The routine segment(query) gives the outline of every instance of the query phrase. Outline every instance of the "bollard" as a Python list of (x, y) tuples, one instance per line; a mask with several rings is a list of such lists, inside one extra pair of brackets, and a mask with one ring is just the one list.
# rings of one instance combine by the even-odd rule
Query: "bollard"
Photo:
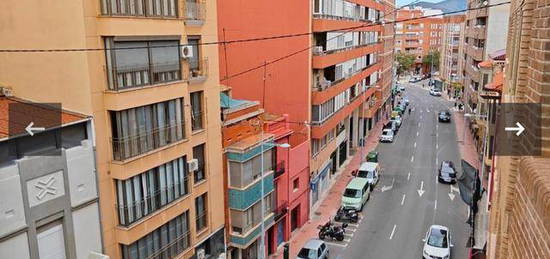
[(283, 258), (285, 259), (289, 259), (289, 244), (287, 243), (285, 243), (283, 249), (284, 249), (283, 254)]

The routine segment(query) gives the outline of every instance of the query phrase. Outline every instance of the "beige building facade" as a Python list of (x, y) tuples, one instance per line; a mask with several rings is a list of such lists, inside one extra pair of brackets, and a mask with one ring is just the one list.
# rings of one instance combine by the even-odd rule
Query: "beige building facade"
[(444, 87), (452, 97), (457, 97), (461, 95), (462, 85), (460, 82), (460, 75), (464, 65), (463, 54), (464, 56), (464, 45), (459, 43), (464, 36), (465, 19), (465, 15), (457, 15), (445, 16), (443, 19), (442, 30), (439, 75), (440, 79), (443, 81)]
[(200, 44), (217, 40), (216, 2), (212, 0), (201, 2), (177, 0), (160, 0), (28, 1), (6, 0), (0, 10), (0, 34), (10, 36), (0, 39), (0, 49), (34, 50), (29, 52), (0, 52), (0, 84), (11, 88), (14, 95), (34, 102), (60, 102), (64, 108), (92, 117), (95, 134), (95, 152), (101, 221), (103, 253), (113, 258), (132, 258), (172, 256), (187, 258), (197, 254), (216, 255), (224, 252), (224, 219), (220, 117), (218, 58), (217, 46)]

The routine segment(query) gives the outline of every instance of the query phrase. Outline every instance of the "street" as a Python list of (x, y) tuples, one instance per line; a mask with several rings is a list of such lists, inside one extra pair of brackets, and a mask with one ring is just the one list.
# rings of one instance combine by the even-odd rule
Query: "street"
[(422, 258), (423, 237), (431, 224), (435, 224), (450, 227), (452, 242), (452, 258), (467, 258), (467, 250), (465, 246), (469, 235), (469, 226), (465, 222), (468, 216), (468, 209), (461, 199), (456, 185), (441, 184), (437, 182), (437, 169), (442, 160), (452, 160), (460, 173), (460, 157), (454, 123), (438, 123), (437, 118), (437, 111), (451, 108), (452, 103), (441, 97), (430, 96), (427, 89), (420, 86), (407, 85), (403, 95), (409, 98), (410, 104), (414, 109), (411, 114), (405, 113), (402, 124), (393, 143), (380, 143), (377, 148), (382, 168), (381, 180), (373, 191), (371, 198), (361, 215), (362, 219), (357, 225), (350, 225), (346, 238), (343, 242), (328, 241), (332, 258)]

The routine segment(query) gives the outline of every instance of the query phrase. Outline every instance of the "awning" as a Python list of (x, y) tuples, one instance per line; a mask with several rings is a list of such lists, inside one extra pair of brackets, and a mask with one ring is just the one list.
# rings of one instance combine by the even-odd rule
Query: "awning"
[(504, 81), (504, 74), (503, 72), (499, 72), (494, 75), (493, 80), (492, 82), (484, 86), (485, 89), (490, 90), (497, 91), (501, 91)]

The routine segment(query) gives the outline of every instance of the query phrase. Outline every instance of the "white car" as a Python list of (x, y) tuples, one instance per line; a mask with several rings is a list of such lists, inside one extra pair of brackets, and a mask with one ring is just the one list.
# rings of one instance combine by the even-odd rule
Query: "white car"
[(441, 92), (439, 90), (435, 89), (430, 89), (430, 95), (435, 96), (441, 96)]
[(380, 137), (380, 142), (393, 142), (394, 137), (394, 133), (392, 129), (384, 129)]
[(316, 239), (310, 239), (299, 252), (297, 256), (298, 259), (327, 259), (329, 256), (329, 250), (324, 241)]
[(439, 225), (431, 225), (423, 240), (424, 244), (423, 251), (423, 258), (428, 259), (436, 258), (449, 259), (451, 256), (451, 248), (454, 246), (451, 242), (451, 235), (449, 230), (447, 227)]
[(400, 91), (403, 92), (405, 91), (405, 86), (403, 85), (402, 84), (399, 88)]

